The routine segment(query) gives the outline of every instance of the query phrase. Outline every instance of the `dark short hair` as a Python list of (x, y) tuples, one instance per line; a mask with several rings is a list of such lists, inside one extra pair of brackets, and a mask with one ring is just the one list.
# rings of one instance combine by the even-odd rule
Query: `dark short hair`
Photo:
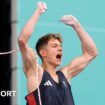
[(36, 47), (35, 47), (38, 55), (41, 57), (40, 52), (39, 54), (40, 49), (42, 49), (44, 45), (47, 45), (49, 40), (52, 39), (56, 39), (62, 43), (62, 39), (60, 34), (56, 34), (50, 33), (48, 34), (47, 34), (43, 36), (40, 38), (39, 39), (36, 44)]

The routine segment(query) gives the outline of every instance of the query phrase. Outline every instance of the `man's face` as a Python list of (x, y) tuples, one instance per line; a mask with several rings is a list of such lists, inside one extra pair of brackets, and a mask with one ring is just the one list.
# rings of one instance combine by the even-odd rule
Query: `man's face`
[(55, 66), (59, 66), (61, 64), (62, 58), (62, 46), (60, 41), (56, 39), (51, 39), (50, 41), (49, 39), (48, 45), (46, 47), (46, 56), (47, 62)]

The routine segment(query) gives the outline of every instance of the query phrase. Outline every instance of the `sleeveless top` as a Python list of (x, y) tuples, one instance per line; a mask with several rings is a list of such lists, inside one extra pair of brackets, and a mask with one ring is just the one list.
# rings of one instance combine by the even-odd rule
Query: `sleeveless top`
[[(52, 78), (50, 74), (46, 71), (44, 69), (44, 71), (43, 75), (42, 80), (39, 86), (40, 92), (41, 97), (42, 105), (74, 105), (74, 102), (71, 90), (71, 86), (64, 75), (61, 71), (57, 71), (57, 74), (59, 79), (59, 83), (55, 82)], [(38, 89), (34, 91), (26, 96), (25, 98), (27, 102), (27, 105), (39, 105), (38, 93)]]

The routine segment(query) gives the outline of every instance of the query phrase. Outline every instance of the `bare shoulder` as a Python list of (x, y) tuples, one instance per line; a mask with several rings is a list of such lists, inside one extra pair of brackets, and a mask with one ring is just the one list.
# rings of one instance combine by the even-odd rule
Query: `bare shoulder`
[(66, 67), (62, 67), (61, 70), (61, 71), (65, 76), (68, 81), (71, 80), (70, 76), (68, 80), (68, 78), (69, 74), (68, 76), (68, 70), (69, 70), (68, 66), (64, 66)]
[(39, 86), (42, 80), (43, 75), (44, 71), (42, 67), (39, 65), (38, 66), (38, 70), (36, 71), (32, 70), (32, 72), (30, 69), (31, 75), (28, 75), (27, 79), (27, 83), (28, 93), (30, 93), (36, 90)]

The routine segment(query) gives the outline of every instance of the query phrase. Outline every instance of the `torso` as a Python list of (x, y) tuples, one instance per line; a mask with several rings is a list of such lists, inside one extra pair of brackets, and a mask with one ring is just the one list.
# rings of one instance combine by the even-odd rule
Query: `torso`
[[(47, 71), (44, 71), (41, 82), (39, 88), (40, 86), (40, 91), (41, 95), (42, 105), (74, 105), (74, 103), (71, 91), (71, 87), (68, 82), (63, 73), (60, 71), (57, 72), (57, 75), (59, 79), (59, 83), (58, 84), (56, 80), (56, 83), (53, 78), (51, 76)], [(36, 101), (36, 105), (40, 105), (39, 104), (38, 97), (38, 93), (37, 88), (36, 90), (32, 92), (26, 96), (26, 99), (28, 103), (27, 105), (31, 105), (29, 104), (30, 100), (30, 95), (32, 98), (32, 95), (35, 103)], [(35, 104), (30, 103), (33, 105), (35, 105)]]

